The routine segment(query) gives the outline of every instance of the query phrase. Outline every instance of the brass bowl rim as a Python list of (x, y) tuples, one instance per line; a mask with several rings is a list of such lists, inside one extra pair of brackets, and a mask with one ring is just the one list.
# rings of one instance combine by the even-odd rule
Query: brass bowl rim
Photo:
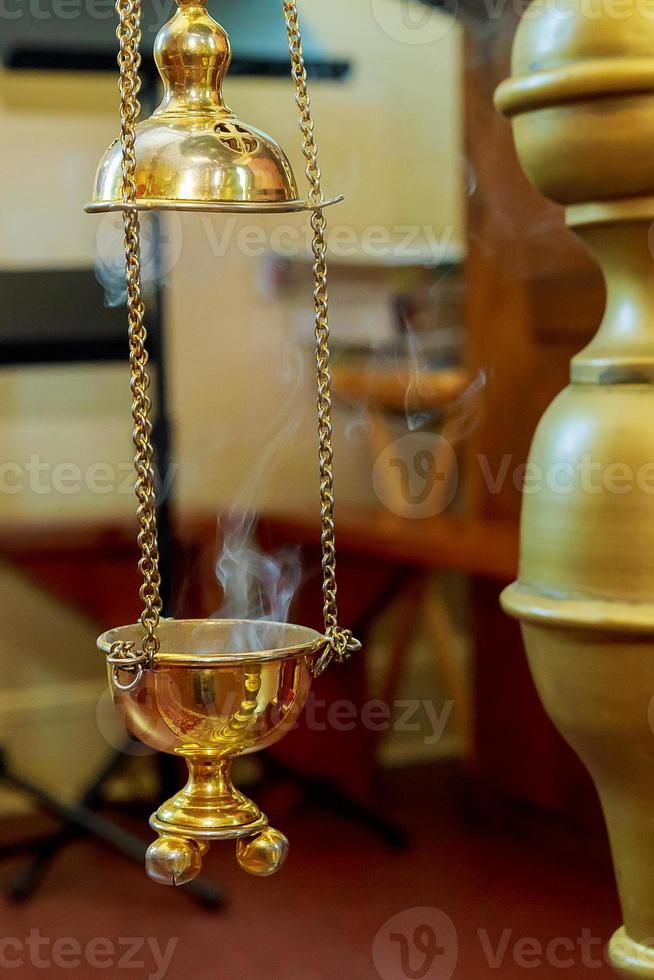
[(292, 199), (283, 201), (265, 202), (250, 201), (242, 202), (182, 200), (141, 198), (130, 204), (116, 200), (94, 201), (88, 203), (84, 209), (86, 213), (91, 214), (129, 210), (146, 211), (170, 210), (174, 211), (269, 214), (311, 212), (341, 203), (345, 198), (342, 194), (325, 200), (319, 205), (314, 205), (303, 199)]
[[(216, 666), (247, 665), (296, 659), (305, 656), (312, 656), (323, 650), (327, 642), (326, 638), (315, 630), (300, 625), (280, 622), (210, 618), (211, 619), (161, 619), (158, 632), (159, 637), (164, 643), (167, 627), (186, 628), (192, 632), (198, 628), (221, 624), (221, 626), (257, 625), (294, 631), (304, 635), (305, 641), (274, 649), (245, 652), (221, 652), (213, 653), (167, 652), (161, 649), (154, 657), (154, 667), (174, 665), (195, 668)], [(143, 627), (137, 623), (110, 629), (100, 636), (97, 641), (98, 648), (105, 654), (110, 654), (113, 644), (122, 640), (139, 640), (143, 634)]]

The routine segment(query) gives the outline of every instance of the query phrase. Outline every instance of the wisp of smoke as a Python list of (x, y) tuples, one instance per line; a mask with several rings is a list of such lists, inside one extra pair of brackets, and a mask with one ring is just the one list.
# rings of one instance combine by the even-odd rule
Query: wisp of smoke
[(257, 464), (227, 516), (218, 519), (223, 548), (216, 563), (216, 575), (223, 592), (223, 602), (216, 615), (220, 618), (244, 621), (234, 632), (232, 640), (235, 652), (254, 652), (265, 648), (270, 633), (266, 623), (286, 623), (292, 600), (301, 580), (302, 573), (299, 548), (286, 548), (273, 555), (264, 553), (257, 545), (255, 537), (257, 519), (255, 513), (257, 492), (274, 467), (279, 464), (280, 454), (297, 432), (302, 417), (301, 402), (305, 360), (299, 350), (288, 349), (282, 358), (283, 370), (279, 380), (280, 390), (287, 389), (280, 410), (261, 434), (263, 450), (258, 457)]
[[(96, 236), (96, 258), (95, 271), (96, 279), (104, 289), (106, 306), (113, 308), (126, 304), (125, 261), (123, 219), (121, 213), (109, 213), (104, 216), (99, 224)], [(169, 260), (164, 254), (160, 226), (155, 216), (144, 214), (140, 216), (141, 266), (141, 280), (144, 285), (164, 282), (164, 263)]]
[(239, 630), (235, 640), (238, 651), (259, 649), (261, 633), (257, 625), (268, 622), (286, 623), (291, 603), (301, 579), (301, 567), (298, 548), (285, 548), (273, 555), (263, 553), (255, 543), (255, 515), (238, 518), (232, 516), (220, 522), (223, 542), (221, 554), (216, 564), (216, 575), (224, 593), (220, 613), (220, 618), (252, 621), (252, 625)]

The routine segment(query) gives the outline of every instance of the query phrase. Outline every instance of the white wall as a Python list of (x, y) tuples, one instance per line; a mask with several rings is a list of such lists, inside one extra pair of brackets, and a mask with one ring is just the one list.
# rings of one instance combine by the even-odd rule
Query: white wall
[[(318, 508), (312, 353), (296, 342), (294, 317), (262, 287), (262, 264), (231, 246), (222, 256), (215, 253), (227, 219), (190, 217), (169, 222), (170, 237), (184, 246), (169, 275), (169, 365), (174, 407), (180, 502), (185, 507), (218, 510), (234, 503), (288, 507)], [(433, 13), (439, 39), (428, 45), (409, 44), (394, 16), (400, 6), (416, 17), (425, 8), (388, 1), (305, 0), (306, 13), (331, 53), (353, 59), (354, 76), (344, 85), (318, 84), (313, 90), (326, 190), (345, 193), (348, 200), (330, 215), (332, 225), (349, 226), (360, 238), (370, 226), (430, 225), (438, 236), (446, 228), (453, 251), (463, 243), (460, 86), (461, 34), (452, 23)], [(117, 132), (116, 79), (0, 74), (0, 127), (4, 149), (0, 161), (0, 265), (4, 268), (84, 267), (93, 263), (99, 219), (83, 215), (97, 161)], [(0, 636), (0, 671), (11, 679), (16, 656), (21, 657), (20, 696), (0, 685), (0, 730), (18, 765), (70, 796), (105, 750), (94, 716), (95, 684), (103, 685), (93, 648), (94, 627), (61, 609), (6, 569), (0, 579), (4, 623)], [(53, 467), (64, 462), (77, 464), (82, 474), (101, 461), (123, 475), (132, 458), (127, 366), (0, 369), (0, 461), (24, 465), (34, 456)], [(21, 494), (0, 492), (0, 522), (85, 520), (132, 513), (132, 494), (37, 492), (27, 482)], [(227, 99), (244, 118), (269, 131), (284, 145), (302, 175), (295, 106), (290, 81), (232, 80), (227, 87)], [(338, 491), (341, 500), (366, 502), (369, 468), (366, 446), (343, 439), (341, 415), (336, 435)], [(385, 281), (374, 275), (369, 285), (378, 304), (394, 290), (392, 274)], [(249, 500), (248, 482), (256, 470), (265, 475)], [(277, 219), (300, 229), (306, 217)], [(347, 321), (347, 304), (339, 304), (338, 318)], [(305, 266), (306, 290), (310, 297), (310, 269)]]
[[(347, 194), (347, 201), (329, 214), (332, 226), (348, 226), (360, 237), (369, 226), (432, 225), (438, 236), (445, 228), (454, 250), (462, 243), (460, 72), (461, 34), (451, 21), (436, 12), (439, 40), (422, 46), (396, 40), (395, 0), (355, 4), (348, 0), (306, 0), (306, 14), (332, 54), (353, 60), (353, 76), (346, 84), (315, 84), (313, 94), (326, 189)], [(261, 262), (241, 255), (233, 240), (225, 255), (215, 255), (227, 219), (185, 216), (170, 233), (182, 237), (182, 253), (169, 277), (170, 369), (174, 400), (181, 499), (184, 506), (222, 508), (237, 496), (246, 474), (274, 434), (267, 422), (283, 425), (282, 401), (296, 385), (286, 369), (293, 326), (282, 303), (274, 304), (261, 287)], [(2, 75), (0, 79), (0, 124), (5, 148), (0, 166), (0, 264), (5, 267), (85, 266), (93, 261), (100, 218), (82, 214), (97, 160), (117, 131), (115, 79)], [(84, 471), (99, 459), (118, 471), (131, 459), (129, 409), (122, 369), (85, 370), (62, 368), (0, 371), (0, 438), (4, 453), (22, 462), (35, 452), (41, 459), (78, 461)], [(312, 506), (315, 492), (315, 450), (311, 353), (305, 350), (294, 360), (304, 371), (290, 411), (298, 428), (292, 442), (278, 447), (279, 466), (262, 488), (260, 501), (270, 506)], [(227, 99), (244, 118), (272, 132), (288, 151), (302, 177), (296, 114), (290, 81), (234, 79), (227, 84)], [(38, 494), (0, 495), (0, 517), (28, 515), (67, 519), (126, 512), (132, 504), (125, 496)], [(364, 500), (368, 465), (364, 449), (337, 438), (339, 488), (344, 500)], [(306, 216), (277, 219), (298, 229), (306, 227)], [(274, 218), (265, 218), (267, 234), (275, 227)], [(307, 297), (312, 288), (306, 267)]]

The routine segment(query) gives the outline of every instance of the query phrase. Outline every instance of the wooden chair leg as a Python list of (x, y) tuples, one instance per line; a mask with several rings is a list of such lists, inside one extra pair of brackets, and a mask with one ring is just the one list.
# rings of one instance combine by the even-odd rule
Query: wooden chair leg
[(425, 574), (419, 574), (412, 578), (401, 594), (397, 604), (398, 614), (388, 659), (388, 668), (384, 677), (381, 695), (383, 702), (392, 708), (395, 702), (403, 671), (411, 648), (411, 644), (420, 620), (420, 612), (425, 593)]
[(434, 650), (448, 694), (453, 703), (452, 715), (463, 740), (466, 759), (470, 757), (472, 750), (472, 718), (470, 684), (465, 666), (456, 652), (457, 638), (448, 610), (441, 595), (432, 586), (427, 588), (423, 608), (423, 615), (434, 642)]

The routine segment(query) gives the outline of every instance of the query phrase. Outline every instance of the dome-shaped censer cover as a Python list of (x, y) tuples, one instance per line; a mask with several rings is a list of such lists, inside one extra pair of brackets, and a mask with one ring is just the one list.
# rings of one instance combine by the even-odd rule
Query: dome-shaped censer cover
[[(132, 734), (151, 747), (185, 758), (189, 771), (188, 785), (158, 809), (149, 822), (159, 837), (148, 849), (145, 866), (150, 877), (163, 884), (179, 885), (196, 878), (210, 840), (236, 840), (239, 865), (259, 877), (274, 873), (285, 861), (289, 844), (254, 803), (233, 787), (230, 768), (233, 758), (269, 746), (282, 737), (296, 721), (305, 704), (312, 682), (332, 661), (343, 662), (361, 645), (337, 623), (333, 466), (326, 243), (324, 200), (295, 0), (283, 2), (309, 188), (308, 201), (301, 201), (287, 157), (270, 137), (238, 119), (222, 100), (222, 83), (232, 55), (226, 33), (205, 11), (204, 0), (178, 0), (178, 12), (156, 37), (155, 58), (164, 83), (164, 100), (150, 118), (139, 124), (140, 0), (118, 0), (121, 135), (102, 158), (90, 211), (122, 210), (125, 233), (127, 303), (141, 584), (140, 596), (144, 606), (139, 623), (110, 630), (97, 641), (107, 660), (110, 688)], [(141, 284), (139, 209), (174, 209), (186, 210), (311, 211), (315, 320), (323, 570), (323, 634), (299, 625), (219, 620), (185, 621), (162, 619), (147, 336)]]
[[(136, 205), (141, 209), (268, 211), (298, 211), (307, 209), (307, 203), (299, 199), (295, 177), (285, 153), (270, 135), (239, 119), (225, 103), (221, 89), (231, 62), (231, 45), (226, 31), (206, 12), (206, 0), (177, 0), (178, 8), (172, 19), (159, 31), (154, 44), (154, 58), (165, 89), (161, 103), (151, 116), (136, 126)], [(120, 209), (123, 201), (122, 148), (118, 139), (109, 148), (98, 166), (92, 200), (85, 210), (95, 212)]]

